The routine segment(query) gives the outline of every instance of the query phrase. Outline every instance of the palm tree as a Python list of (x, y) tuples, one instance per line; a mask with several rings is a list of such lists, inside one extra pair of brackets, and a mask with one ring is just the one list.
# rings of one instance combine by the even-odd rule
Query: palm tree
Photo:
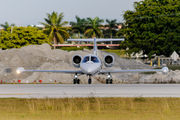
[(72, 32), (74, 33), (78, 33), (78, 38), (80, 38), (80, 34), (84, 33), (85, 29), (86, 20), (83, 18), (84, 19), (80, 19), (77, 15), (76, 17), (76, 21), (78, 22), (70, 22), (70, 25), (72, 25)]
[(105, 21), (103, 19), (99, 19), (99, 17), (95, 17), (94, 19), (90, 18), (87, 18), (87, 24), (88, 24), (86, 28), (86, 30), (84, 34), (85, 35), (87, 35), (93, 37), (98, 36), (99, 37), (103, 36), (103, 35), (100, 29), (98, 28), (101, 26), (103, 26), (99, 24)]
[[(80, 34), (83, 34), (85, 30), (85, 27), (86, 21), (83, 17), (83, 19), (80, 19), (77, 15), (76, 17), (76, 21), (78, 22), (70, 22), (70, 24), (72, 27), (72, 33), (78, 33), (78, 38), (80, 38)], [(77, 43), (80, 44), (80, 42)]]
[(5, 22), (5, 24), (1, 24), (1, 25), (4, 29), (6, 31), (8, 30), (6, 29), (12, 26), (16, 26), (15, 25), (14, 23), (10, 25), (9, 26), (8, 22)]
[(51, 14), (47, 13), (48, 18), (44, 18), (46, 22), (47, 23), (39, 22), (44, 25), (45, 25), (45, 28), (44, 33), (48, 34), (49, 35), (49, 39), (50, 41), (54, 41), (54, 49), (56, 48), (55, 45), (56, 41), (58, 44), (58, 40), (61, 44), (64, 43), (64, 39), (66, 39), (70, 37), (69, 33), (66, 31), (71, 29), (67, 27), (63, 27), (63, 25), (65, 25), (69, 22), (65, 21), (64, 22), (62, 21), (64, 16), (63, 13), (62, 13), (58, 15), (58, 13), (53, 11), (53, 13)]
[(116, 19), (112, 20), (105, 19), (107, 20), (106, 21), (108, 24), (104, 26), (108, 28), (104, 30), (104, 35), (108, 37), (108, 38), (112, 38), (113, 35), (116, 35), (117, 31), (116, 29), (118, 28), (118, 25), (116, 21), (118, 21)]

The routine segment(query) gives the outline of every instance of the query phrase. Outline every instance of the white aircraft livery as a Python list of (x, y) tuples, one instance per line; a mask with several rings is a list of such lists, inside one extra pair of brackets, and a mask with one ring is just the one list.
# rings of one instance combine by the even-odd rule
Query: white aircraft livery
[(74, 55), (72, 59), (72, 60), (74, 67), (82, 69), (80, 70), (26, 70), (22, 67), (20, 67), (16, 70), (17, 74), (20, 74), (24, 72), (49, 72), (60, 73), (64, 73), (75, 74), (73, 79), (73, 83), (76, 84), (80, 84), (80, 80), (78, 79), (78, 75), (85, 75), (89, 76), (88, 83), (89, 85), (92, 82), (91, 77), (95, 75), (101, 75), (99, 74), (106, 75), (107, 75), (106, 84), (110, 83), (111, 85), (113, 82), (111, 74), (111, 73), (115, 73), (134, 72), (154, 72), (159, 71), (163, 73), (164, 74), (168, 73), (169, 71), (168, 67), (164, 67), (161, 69), (145, 69), (121, 70), (103, 70), (101, 69), (103, 64), (107, 67), (111, 67), (113, 66), (115, 61), (114, 57), (110, 54), (105, 55), (103, 61), (102, 61), (98, 58), (97, 51), (97, 42), (117, 41), (124, 41), (124, 39), (96, 39), (96, 37), (93, 39), (68, 39), (68, 41), (79, 41), (90, 42), (94, 42), (94, 47), (93, 54), (86, 55), (84, 58), (82, 56), (78, 55)]

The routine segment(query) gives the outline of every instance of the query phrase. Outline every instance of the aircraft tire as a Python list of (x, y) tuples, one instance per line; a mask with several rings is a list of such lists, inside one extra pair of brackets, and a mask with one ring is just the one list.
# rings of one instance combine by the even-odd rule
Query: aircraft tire
[(73, 84), (76, 84), (76, 79), (73, 79)]
[(107, 79), (106, 79), (106, 83), (107, 85), (109, 80)]
[(78, 78), (77, 80), (77, 84), (80, 84), (80, 80)]
[(88, 79), (88, 84), (91, 84), (91, 79)]
[(110, 84), (114, 83), (113, 82), (112, 78), (111, 80), (110, 78)]

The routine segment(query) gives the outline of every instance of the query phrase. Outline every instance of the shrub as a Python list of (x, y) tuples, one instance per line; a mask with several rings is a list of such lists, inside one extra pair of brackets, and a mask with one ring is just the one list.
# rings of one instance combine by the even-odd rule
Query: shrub
[(90, 49), (87, 47), (61, 47), (57, 49), (60, 49), (70, 51), (76, 51), (86, 49)]
[(125, 50), (118, 50), (106, 49), (102, 49), (102, 50), (110, 53), (114, 53), (123, 58), (125, 55), (126, 54)]
[(44, 43), (46, 43), (50, 44), (49, 41), (48, 36), (43, 33), (43, 31), (38, 29), (39, 28), (29, 27), (31, 26), (27, 27), (16, 27), (16, 25), (13, 29), (13, 31), (11, 34), (11, 27), (7, 28), (7, 31), (2, 30), (1, 32), (0, 30), (0, 39), (1, 43), (0, 44), (0, 48), (4, 50), (7, 49), (16, 48), (20, 48), (24, 46), (31, 45), (40, 45)]
[(145, 102), (146, 101), (145, 98), (141, 97), (136, 97), (134, 100), (134, 102)]

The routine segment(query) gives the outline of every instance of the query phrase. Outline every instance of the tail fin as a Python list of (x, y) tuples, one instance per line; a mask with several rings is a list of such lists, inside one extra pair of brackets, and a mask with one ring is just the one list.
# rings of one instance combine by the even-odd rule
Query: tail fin
[(102, 42), (115, 41), (124, 41), (124, 39), (96, 39), (96, 37), (93, 38), (95, 39), (69, 39), (66, 41), (77, 41), (90, 42), (94, 42), (94, 55), (98, 56), (97, 55), (97, 42)]

